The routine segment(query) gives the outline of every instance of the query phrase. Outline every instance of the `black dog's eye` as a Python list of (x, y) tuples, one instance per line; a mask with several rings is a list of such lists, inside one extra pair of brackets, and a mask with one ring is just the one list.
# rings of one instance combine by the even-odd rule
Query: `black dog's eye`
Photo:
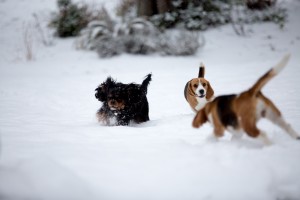
[(207, 86), (206, 85), (206, 83), (202, 83), (203, 87)]
[(197, 88), (199, 86), (196, 84), (194, 84), (193, 87)]

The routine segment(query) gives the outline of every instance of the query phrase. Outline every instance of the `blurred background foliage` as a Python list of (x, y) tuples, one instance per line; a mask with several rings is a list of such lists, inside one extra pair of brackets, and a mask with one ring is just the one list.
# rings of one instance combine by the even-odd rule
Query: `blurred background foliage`
[[(246, 35), (244, 25), (250, 25), (254, 23), (268, 22), (277, 23), (282, 29), (287, 19), (287, 13), (285, 9), (274, 0), (121, 0), (115, 10), (115, 13), (109, 13), (106, 8), (96, 9), (92, 6), (82, 3), (74, 3), (70, 0), (57, 0), (58, 12), (54, 13), (49, 24), (51, 27), (55, 28), (55, 32), (58, 37), (67, 37), (78, 36), (77, 44), (77, 48), (84, 49), (96, 50), (100, 57), (109, 57), (120, 54), (123, 52), (134, 54), (148, 54), (157, 52), (163, 55), (192, 55), (204, 44), (204, 40), (199, 40), (199, 31), (203, 31), (223, 25), (231, 24), (235, 32), (239, 35)], [(179, 46), (182, 51), (177, 51)]]

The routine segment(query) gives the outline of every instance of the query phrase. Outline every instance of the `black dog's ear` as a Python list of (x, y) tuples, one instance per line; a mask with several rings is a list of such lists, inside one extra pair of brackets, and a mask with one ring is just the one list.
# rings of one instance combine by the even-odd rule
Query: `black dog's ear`
[(95, 95), (96, 99), (97, 99), (102, 102), (106, 101), (107, 99), (107, 97), (108, 93), (111, 88), (115, 87), (116, 84), (115, 80), (114, 80), (109, 76), (106, 80), (106, 81), (99, 85), (95, 90), (96, 91)]
[(103, 84), (99, 85), (95, 90), (96, 91), (95, 95), (96, 99), (97, 99), (102, 102), (105, 101), (105, 100), (107, 96), (105, 89), (105, 85)]

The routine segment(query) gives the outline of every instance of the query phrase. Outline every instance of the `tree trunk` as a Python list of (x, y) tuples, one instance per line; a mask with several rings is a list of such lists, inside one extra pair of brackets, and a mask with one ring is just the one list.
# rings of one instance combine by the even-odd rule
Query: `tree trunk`
[(157, 14), (161, 14), (163, 13), (172, 11), (173, 7), (171, 1), (173, 0), (136, 0), (137, 6), (137, 16), (149, 16), (147, 17)]
[(249, 9), (254, 10), (263, 10), (270, 7), (275, 5), (276, 1), (277, 0), (246, 0), (246, 5)]
[(155, 9), (155, 0), (137, 0), (137, 16), (151, 16), (157, 13), (157, 11)]
[(172, 11), (172, 5), (171, 0), (156, 0), (158, 14), (162, 14), (163, 13)]

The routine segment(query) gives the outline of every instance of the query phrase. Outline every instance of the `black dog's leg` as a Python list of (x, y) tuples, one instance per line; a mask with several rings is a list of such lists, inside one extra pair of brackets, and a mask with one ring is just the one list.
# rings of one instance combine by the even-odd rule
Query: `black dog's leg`
[(129, 113), (125, 112), (123, 113), (119, 113), (117, 116), (117, 124), (118, 126), (122, 125), (120, 126), (125, 126), (129, 125), (129, 123), (132, 118), (132, 117)]
[(137, 107), (136, 110), (138, 111), (134, 117), (134, 121), (137, 123), (141, 123), (144, 122), (149, 121), (149, 106), (148, 102), (146, 98), (144, 98), (142, 102), (141, 102), (137, 105), (135, 106)]

